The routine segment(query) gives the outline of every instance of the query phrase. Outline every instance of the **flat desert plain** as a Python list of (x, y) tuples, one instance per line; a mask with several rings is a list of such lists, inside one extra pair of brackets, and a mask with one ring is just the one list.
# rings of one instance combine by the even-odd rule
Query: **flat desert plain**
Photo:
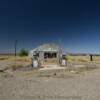
[[(100, 100), (100, 63), (96, 62), (81, 62), (83, 63), (75, 62), (71, 62), (73, 63), (68, 63), (68, 65), (64, 68), (65, 67), (58, 68), (60, 67), (56, 68), (53, 69), (53, 67), (51, 68), (40, 70), (42, 69), (33, 69), (29, 66), (15, 70), (9, 69), (9, 68), (3, 72), (2, 70), (0, 73), (0, 100)], [(12, 66), (15, 62), (13, 61), (4, 60), (0, 61), (0, 67), (6, 66), (8, 65)], [(84, 67), (86, 68), (83, 68)]]

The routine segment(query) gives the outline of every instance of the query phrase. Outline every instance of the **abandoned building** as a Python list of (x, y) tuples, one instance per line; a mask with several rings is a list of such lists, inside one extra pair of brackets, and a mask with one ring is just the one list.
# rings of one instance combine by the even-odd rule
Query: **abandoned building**
[(58, 47), (60, 46), (54, 43), (47, 43), (49, 44), (44, 44), (34, 49), (29, 52), (29, 56), (32, 58), (34, 56), (36, 56), (40, 59), (38, 60), (52, 59), (56, 59), (58, 61), (63, 52), (62, 48), (60, 47)]

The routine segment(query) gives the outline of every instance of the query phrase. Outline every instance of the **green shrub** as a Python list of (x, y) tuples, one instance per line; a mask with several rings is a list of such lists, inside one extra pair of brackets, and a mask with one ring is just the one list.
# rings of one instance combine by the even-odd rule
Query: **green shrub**
[(23, 47), (20, 51), (19, 55), (22, 56), (28, 56), (28, 50), (24, 48)]

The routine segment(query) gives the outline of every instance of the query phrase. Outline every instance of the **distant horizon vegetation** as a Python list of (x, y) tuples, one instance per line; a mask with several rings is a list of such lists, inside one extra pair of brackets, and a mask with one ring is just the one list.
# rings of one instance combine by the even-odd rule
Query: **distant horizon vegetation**
[[(92, 53), (66, 53), (66, 55), (77, 56), (86, 56), (91, 55), (96, 56), (100, 56), (100, 54)], [(15, 55), (14, 51), (13, 53), (0, 53), (0, 57), (1, 55), (5, 55), (6, 57), (6, 55), (11, 56), (9, 55), (14, 56)], [(16, 55), (20, 55), (20, 52), (17, 52)]]

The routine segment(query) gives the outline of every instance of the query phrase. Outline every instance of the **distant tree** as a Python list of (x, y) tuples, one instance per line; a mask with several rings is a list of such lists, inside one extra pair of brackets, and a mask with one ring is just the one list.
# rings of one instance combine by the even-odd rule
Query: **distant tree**
[(24, 48), (23, 47), (20, 51), (19, 55), (22, 56), (28, 56), (28, 50)]

